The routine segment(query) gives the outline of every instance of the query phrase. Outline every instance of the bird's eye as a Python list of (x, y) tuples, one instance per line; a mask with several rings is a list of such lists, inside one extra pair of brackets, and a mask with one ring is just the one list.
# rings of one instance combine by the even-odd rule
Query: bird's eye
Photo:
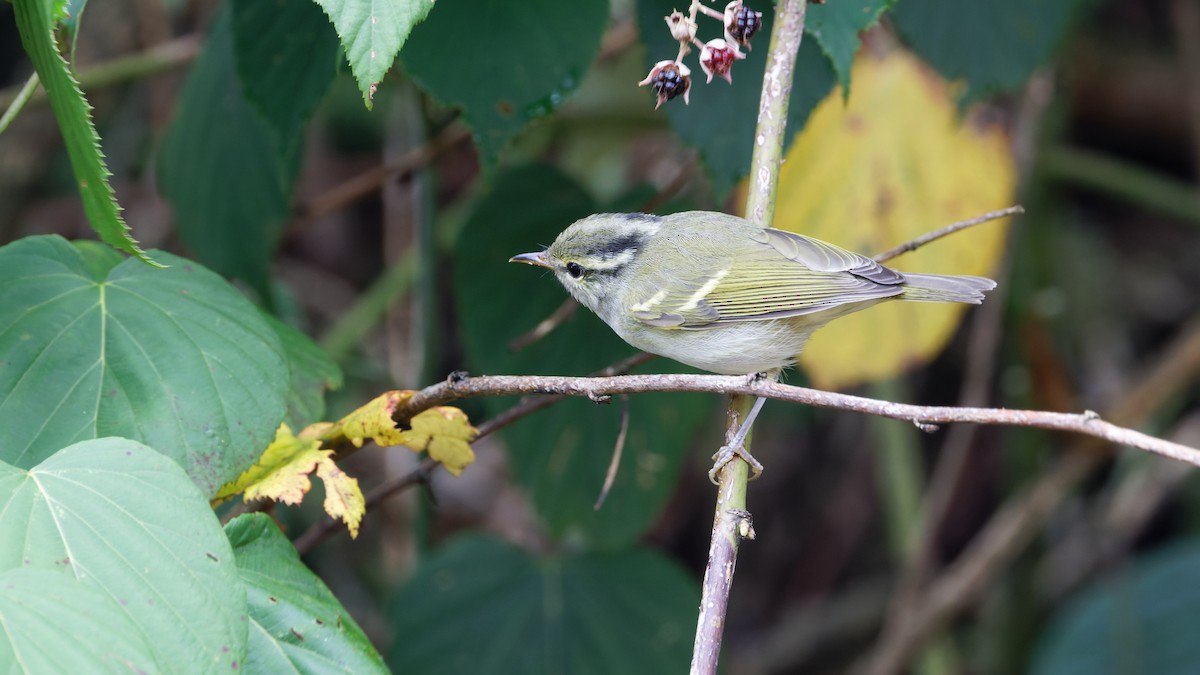
[(584, 271), (581, 265), (575, 262), (570, 262), (566, 264), (566, 268), (570, 276), (577, 279), (581, 277)]

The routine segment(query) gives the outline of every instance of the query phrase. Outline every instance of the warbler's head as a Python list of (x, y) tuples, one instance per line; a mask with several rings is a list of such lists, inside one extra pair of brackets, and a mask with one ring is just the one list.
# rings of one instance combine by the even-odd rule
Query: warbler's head
[(602, 314), (606, 303), (620, 296), (621, 292), (628, 284), (628, 275), (648, 239), (658, 232), (662, 219), (656, 216), (638, 213), (625, 214), (597, 214), (577, 221), (561, 233), (549, 248), (541, 252), (520, 254), (511, 258), (509, 262), (518, 262), (545, 267), (553, 271), (560, 282), (575, 298), (590, 309)]

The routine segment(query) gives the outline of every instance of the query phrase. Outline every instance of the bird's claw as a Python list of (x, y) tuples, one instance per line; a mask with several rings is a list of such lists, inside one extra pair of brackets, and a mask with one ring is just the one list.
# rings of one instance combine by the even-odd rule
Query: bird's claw
[(710, 480), (714, 485), (718, 485), (717, 475), (722, 468), (736, 457), (741, 457), (750, 467), (751, 471), (750, 480), (755, 480), (761, 475), (764, 469), (763, 465), (758, 461), (741, 445), (736, 448), (727, 445), (721, 447), (712, 457), (715, 463), (708, 473)]

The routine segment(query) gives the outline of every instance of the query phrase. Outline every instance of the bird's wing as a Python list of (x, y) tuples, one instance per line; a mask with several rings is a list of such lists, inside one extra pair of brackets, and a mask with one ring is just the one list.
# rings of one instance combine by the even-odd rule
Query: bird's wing
[(694, 277), (685, 277), (665, 268), (644, 277), (645, 281), (633, 290), (634, 300), (627, 309), (635, 319), (652, 326), (663, 328), (705, 328), (729, 322), (763, 320), (800, 316), (847, 304), (881, 299), (903, 293), (904, 276), (866, 257), (814, 239), (774, 229), (764, 229), (752, 233), (755, 245), (742, 249), (728, 265)]

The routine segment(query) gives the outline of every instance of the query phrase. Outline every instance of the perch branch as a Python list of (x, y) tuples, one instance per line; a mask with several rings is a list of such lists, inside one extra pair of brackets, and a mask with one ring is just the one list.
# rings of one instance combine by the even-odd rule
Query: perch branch
[(913, 405), (831, 392), (767, 381), (756, 381), (755, 377), (691, 374), (656, 374), (606, 377), (533, 376), (478, 376), (442, 382), (418, 391), (395, 411), (394, 418), (401, 425), (419, 412), (462, 399), (486, 396), (529, 395), (543, 394), (597, 398), (616, 395), (656, 392), (700, 392), (754, 396), (830, 409), (863, 413), (926, 425), (965, 423), (1027, 427), (1078, 433), (1168, 457), (1200, 466), (1200, 450), (1158, 438), (1105, 421), (1095, 412), (1067, 413), (1016, 409)]

